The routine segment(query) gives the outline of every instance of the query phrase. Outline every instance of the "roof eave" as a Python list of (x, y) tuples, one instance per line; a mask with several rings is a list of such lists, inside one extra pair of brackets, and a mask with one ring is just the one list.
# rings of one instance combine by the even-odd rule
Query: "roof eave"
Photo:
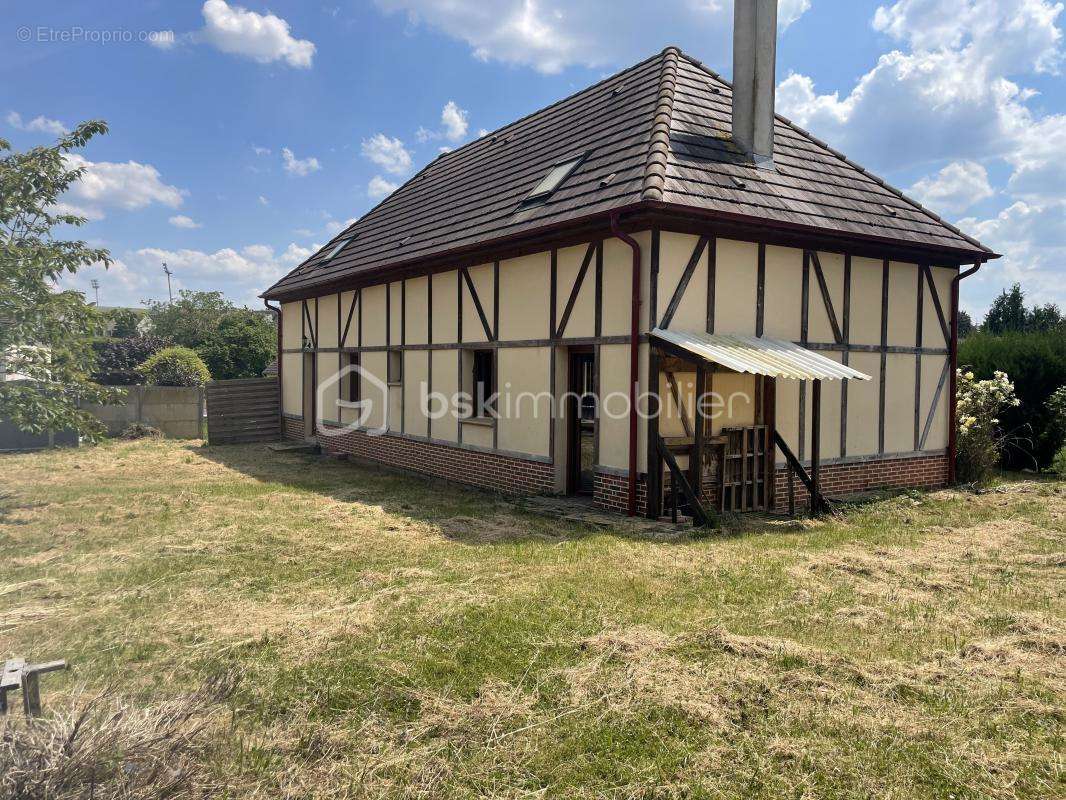
[[(921, 262), (946, 262), (955, 265), (993, 260), (1002, 256), (982, 245), (978, 248), (953, 248), (867, 234), (850, 234), (818, 227), (705, 209), (657, 200), (640, 200), (616, 208), (460, 247), (389, 263), (375, 269), (330, 279), (317, 284), (311, 283), (285, 291), (283, 278), (260, 295), (265, 301), (299, 299), (368, 283), (385, 276), (455, 265), (460, 259), (475, 262), (494, 260), (502, 250), (520, 250), (534, 243), (549, 246), (587, 229), (608, 225), (611, 213), (630, 215), (630, 224), (692, 220), (701, 224), (726, 223), (735, 233), (797, 246), (805, 245), (840, 251), (888, 249), (910, 260)], [(642, 215), (657, 216), (666, 215), (669, 219), (642, 219)]]

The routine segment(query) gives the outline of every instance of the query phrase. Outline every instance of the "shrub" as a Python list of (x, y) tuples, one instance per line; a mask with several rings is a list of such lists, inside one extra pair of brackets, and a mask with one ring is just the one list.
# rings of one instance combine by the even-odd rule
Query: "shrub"
[[(1055, 391), (1066, 384), (1066, 330), (1059, 328), (1045, 333), (1017, 333), (995, 336), (985, 333), (975, 333), (959, 344), (959, 364), (968, 364), (978, 379), (991, 379), (997, 370), (1005, 372), (1012, 377), (1020, 404), (1006, 409), (1001, 418), (1002, 429), (1032, 438), (1032, 454), (1041, 468), (1049, 464), (1062, 443), (1053, 423), (1052, 414), (1046, 403)], [(1010, 448), (1004, 453), (1003, 465), (1010, 468), (1033, 467), (1033, 459), (1019, 448)]]
[(150, 425), (139, 422), (134, 422), (127, 426), (121, 433), (119, 438), (127, 440), (135, 440), (145, 438), (162, 438), (164, 435), (162, 431)]
[(981, 484), (987, 482), (1008, 443), (1008, 438), (1000, 429), (1000, 415), (1007, 409), (1020, 404), (1014, 393), (1014, 386), (1004, 371), (997, 371), (991, 380), (977, 380), (973, 372), (959, 370), (957, 385), (958, 411), (957, 474), (961, 481)]
[(1066, 445), (1058, 450), (1053, 460), (1051, 467), (1051, 471), (1060, 476), (1066, 476)]
[(226, 314), (219, 323), (217, 329), (205, 336), (205, 342), (196, 348), (216, 379), (250, 378), (260, 376), (269, 361), (275, 356), (277, 347), (276, 328), (270, 319), (261, 314), (246, 310), (237, 310)]
[(156, 353), (138, 366), (138, 372), (144, 376), (148, 384), (160, 386), (181, 386), (190, 387), (203, 385), (212, 378), (206, 366), (195, 351), (182, 347), (169, 347)]
[(100, 339), (93, 343), (93, 349), (96, 355), (97, 365), (92, 379), (99, 384), (115, 386), (124, 385), (134, 385), (143, 381), (143, 376), (138, 373), (138, 367), (152, 355), (172, 345), (170, 338), (150, 335), (131, 338)]

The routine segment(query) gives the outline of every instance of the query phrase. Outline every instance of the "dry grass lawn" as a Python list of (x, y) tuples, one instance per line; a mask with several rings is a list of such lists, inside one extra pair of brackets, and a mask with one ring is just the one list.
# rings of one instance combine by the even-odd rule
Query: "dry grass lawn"
[(1047, 481), (1008, 482), (988, 493), (913, 493), (850, 509), (840, 521), (760, 524), (707, 538), (652, 541), (617, 532), (595, 532), (527, 515), (503, 498), (306, 456), (274, 454), (259, 446), (210, 447), (165, 441), (139, 441), (70, 451), (0, 456), (0, 657), (68, 658), (74, 669), (43, 679), (45, 708), (63, 714), (104, 688), (140, 709), (170, 701), (224, 675), (240, 682), (197, 726), (196, 777), (217, 796), (351, 798), (1063, 797), (1066, 712), (1066, 483)]

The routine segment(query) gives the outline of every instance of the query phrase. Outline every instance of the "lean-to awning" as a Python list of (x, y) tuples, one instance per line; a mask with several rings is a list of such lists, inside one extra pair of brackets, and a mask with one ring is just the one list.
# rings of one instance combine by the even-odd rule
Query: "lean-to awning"
[(728, 334), (710, 334), (657, 328), (651, 332), (651, 338), (685, 351), (700, 359), (720, 365), (737, 372), (801, 380), (871, 380), (870, 376), (792, 342), (768, 338)]

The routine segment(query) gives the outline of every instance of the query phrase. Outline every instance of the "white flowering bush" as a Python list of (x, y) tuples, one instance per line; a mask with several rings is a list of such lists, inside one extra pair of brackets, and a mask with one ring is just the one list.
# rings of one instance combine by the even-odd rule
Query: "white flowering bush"
[(1008, 443), (1008, 438), (1000, 428), (1000, 415), (1006, 408), (1020, 406), (1020, 401), (1015, 395), (1015, 388), (1007, 374), (997, 370), (991, 380), (977, 380), (972, 371), (960, 369), (957, 373), (957, 402), (958, 416), (957, 457), (956, 468), (959, 479), (964, 482), (981, 483), (987, 482)]

